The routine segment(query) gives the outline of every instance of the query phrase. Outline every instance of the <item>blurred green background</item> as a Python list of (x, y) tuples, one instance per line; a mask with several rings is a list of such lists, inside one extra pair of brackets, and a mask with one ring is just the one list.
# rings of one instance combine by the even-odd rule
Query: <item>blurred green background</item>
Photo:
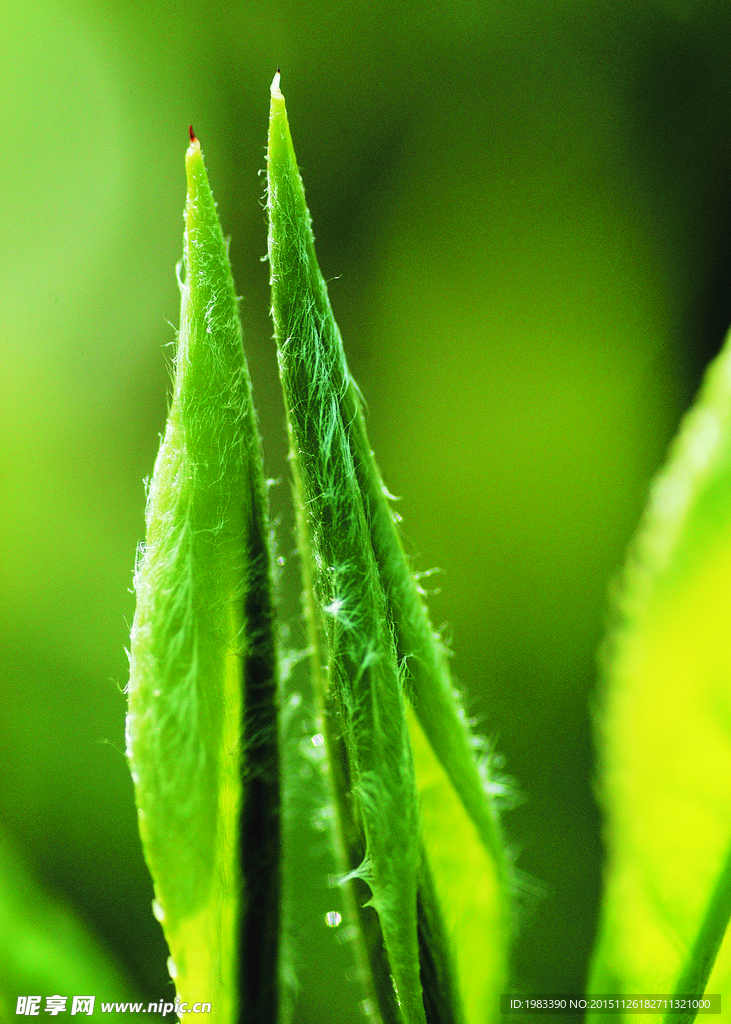
[[(267, 458), (285, 568), (282, 599), (294, 646), (300, 645), (284, 425), (268, 311), (265, 214), (262, 206), (269, 83), (278, 63), (321, 256), (353, 371), (368, 402), (372, 443), (399, 507), (417, 570), (439, 567), (431, 607), (435, 624), (445, 623), (468, 708), (499, 751), (526, 800), (506, 816), (506, 829), (528, 879), (515, 958), (517, 983), (535, 991), (576, 992), (584, 986), (600, 894), (601, 848), (589, 713), (610, 580), (636, 524), (652, 474), (731, 318), (731, 6), (721, 3), (552, 0), (406, 3), (100, 2), (0, 0), (0, 131), (4, 161), (0, 226), (0, 818), (46, 886), (78, 911), (151, 1000), (172, 992), (161, 931), (151, 912), (152, 889), (140, 852), (123, 736), (127, 636), (133, 610), (132, 569), (143, 530), (144, 490), (164, 422), (178, 298), (174, 269), (181, 253), (187, 125), (200, 136), (231, 252)], [(327, 887), (329, 864), (304, 766), (299, 823), (291, 835), (295, 949), (301, 987), (297, 1024), (357, 1020), (348, 948), (323, 921), (336, 896)]]

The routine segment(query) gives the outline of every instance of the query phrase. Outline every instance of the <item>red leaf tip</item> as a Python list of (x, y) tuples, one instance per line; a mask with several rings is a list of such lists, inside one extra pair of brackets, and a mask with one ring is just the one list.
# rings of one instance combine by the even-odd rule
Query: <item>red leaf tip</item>
[(196, 142), (197, 141), (195, 133), (192, 125), (189, 125), (189, 132), (190, 140), (191, 144)]

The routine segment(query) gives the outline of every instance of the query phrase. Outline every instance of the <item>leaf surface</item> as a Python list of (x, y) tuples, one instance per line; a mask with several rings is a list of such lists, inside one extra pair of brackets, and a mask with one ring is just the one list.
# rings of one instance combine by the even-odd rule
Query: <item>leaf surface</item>
[(141, 836), (156, 889), (156, 910), (171, 949), (171, 971), (181, 1000), (211, 1002), (216, 1021), (229, 1022), (237, 1011), (242, 1020), (273, 1024), (278, 1014), (278, 957), (280, 892), (277, 680), (265, 487), (260, 446), (230, 264), (200, 149), (192, 133), (186, 160), (188, 182), (180, 330), (176, 355), (173, 399), (148, 494), (146, 545), (135, 576), (137, 603), (131, 641), (128, 729), (128, 752), (135, 782)]
[(367, 882), (378, 917), (378, 929), (359, 911), (361, 954), (368, 965), (367, 984), (382, 1020), (439, 1024), (480, 1024), (498, 1014), (498, 995), (504, 985), (509, 934), (508, 866), (498, 818), (448, 675), (445, 655), (435, 636), (402, 549), (365, 431), (361, 397), (350, 373), (316, 257), (310, 219), (277, 76), (273, 85), (268, 157), (272, 307), (289, 430), (307, 610), (344, 866), (352, 878)]
[(731, 939), (724, 936), (731, 908), (729, 851), (731, 847), (731, 348), (728, 344), (709, 370), (698, 400), (684, 420), (666, 466), (653, 484), (649, 505), (616, 596), (615, 621), (606, 649), (604, 689), (597, 715), (601, 796), (606, 818), (606, 888), (591, 980), (592, 993), (721, 993), (722, 1007), (731, 1005)]

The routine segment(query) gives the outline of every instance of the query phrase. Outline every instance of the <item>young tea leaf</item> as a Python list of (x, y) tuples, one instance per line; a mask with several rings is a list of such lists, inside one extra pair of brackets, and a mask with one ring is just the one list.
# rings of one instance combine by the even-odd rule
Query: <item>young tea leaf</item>
[[(419, 844), (415, 779), (395, 650), (356, 479), (346, 426), (342, 421), (332, 383), (332, 363), (342, 357), (332, 332), (334, 326), (309, 236), (309, 219), (296, 169), (282, 96), (273, 88), (268, 157), (273, 313), (289, 422), (313, 543), (316, 571), (313, 588), (322, 611), (328, 658), (328, 685), (335, 698), (345, 733), (356, 814), (362, 826), (366, 849), (361, 864), (353, 866), (369, 884), (382, 931), (400, 1013), (407, 1024), (426, 1024), (420, 983), (417, 929), (417, 880)], [(394, 994), (387, 990), (381, 995), (392, 1003)]]
[[(367, 438), (360, 397), (348, 370), (341, 341), (315, 255), (313, 235), (277, 75), (273, 83), (268, 156), (272, 303), (280, 370), (288, 416), (307, 610), (335, 800), (344, 854), (352, 875), (368, 882), (380, 929), (361, 912), (360, 924), (371, 983), (383, 1021), (413, 1021), (482, 1023), (498, 1014), (500, 990), (504, 987), (509, 925), (507, 906), (508, 866), (495, 808), (486, 790), (448, 674), (444, 653), (435, 637), (402, 550)], [(413, 694), (415, 716), (405, 695), (406, 682)], [(398, 998), (395, 1007), (387, 973), (391, 973)]]
[(280, 883), (276, 665), (265, 487), (259, 439), (231, 269), (199, 145), (191, 129), (191, 144), (186, 155), (187, 191), (181, 313), (172, 404), (148, 494), (146, 544), (135, 577), (137, 604), (131, 639), (128, 728), (128, 753), (135, 783), (141, 837), (155, 885), (156, 906), (171, 952), (170, 969), (182, 1002), (211, 1002), (215, 1021), (239, 1020), (270, 1024), (277, 1020)]
[[(601, 796), (605, 811), (608, 863), (599, 939), (594, 959), (591, 990), (596, 993), (721, 994), (722, 1006), (731, 1003), (731, 939), (725, 935), (731, 909), (731, 637), (728, 623), (731, 606), (731, 345), (730, 341), (709, 370), (696, 405), (685, 418), (666, 467), (654, 482), (647, 512), (629, 558), (616, 605), (616, 619), (605, 658), (605, 691), (597, 719), (601, 764)], [(691, 1021), (696, 1015), (670, 1015), (667, 1020)]]

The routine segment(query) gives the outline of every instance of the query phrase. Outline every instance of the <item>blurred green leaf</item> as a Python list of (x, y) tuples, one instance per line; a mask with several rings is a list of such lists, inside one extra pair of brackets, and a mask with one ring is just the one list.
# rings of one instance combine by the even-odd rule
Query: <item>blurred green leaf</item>
[(592, 993), (671, 993), (687, 985), (690, 993), (721, 993), (723, 1006), (731, 1001), (731, 939), (724, 936), (730, 910), (728, 857), (731, 844), (731, 434), (731, 342), (724, 350), (711, 366), (697, 402), (684, 421), (665, 468), (654, 483), (645, 519), (632, 549), (615, 602), (616, 618), (605, 652), (605, 688), (597, 718), (601, 768), (601, 798), (605, 809), (608, 852), (606, 890), (591, 982)]
[[(0, 831), (0, 1020), (15, 1020), (18, 997), (41, 996), (39, 1015), (45, 1011), (45, 997), (54, 994), (68, 997), (66, 1011), (71, 1012), (73, 996), (95, 996), (97, 1013), (103, 1001), (126, 1002), (135, 1001), (131, 984), (111, 958), (70, 909), (54, 899), (39, 885), (4, 832)], [(140, 1015), (128, 1014), (130, 1020), (142, 1020)]]

